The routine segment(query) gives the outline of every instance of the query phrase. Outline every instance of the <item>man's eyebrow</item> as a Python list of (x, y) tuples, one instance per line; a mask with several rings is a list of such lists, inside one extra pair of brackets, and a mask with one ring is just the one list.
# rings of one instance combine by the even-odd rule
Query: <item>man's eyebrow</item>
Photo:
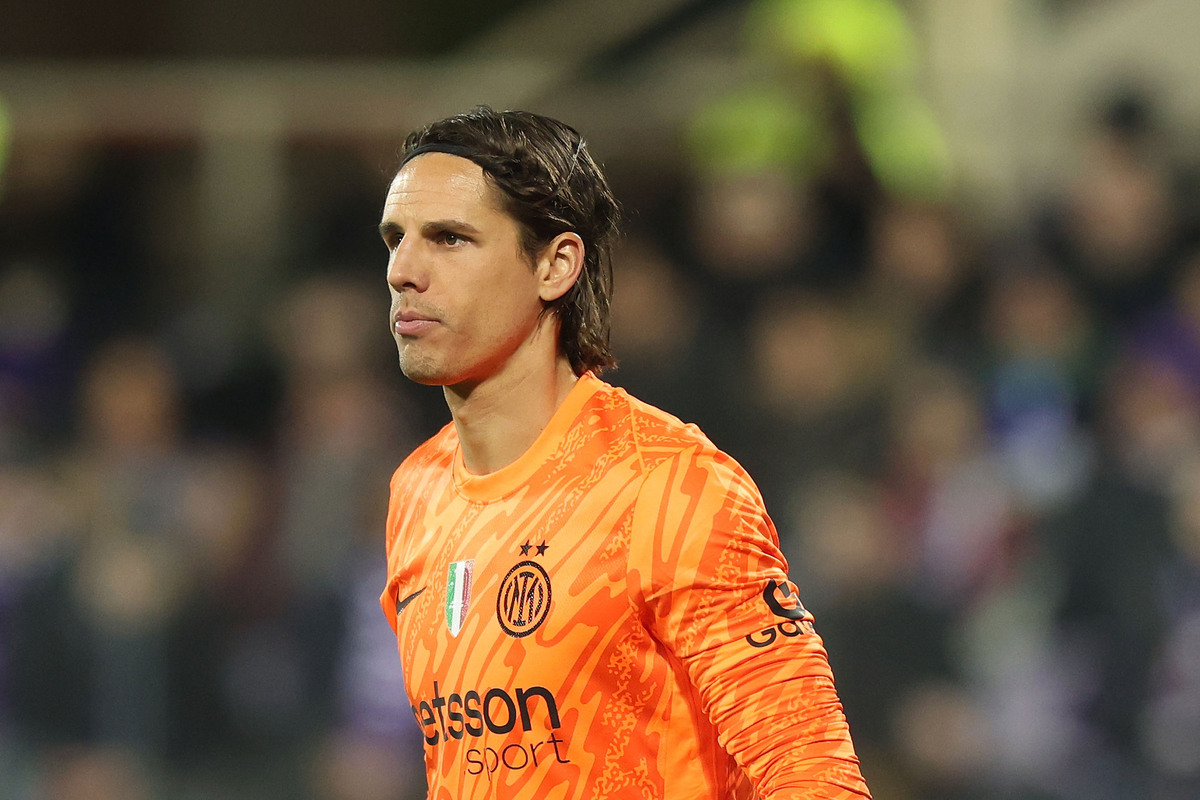
[[(423, 223), (420, 228), (425, 234), (446, 231), (457, 232), (470, 235), (479, 235), (479, 229), (465, 221), (453, 219), (446, 219), (442, 220), (435, 220)], [(403, 233), (402, 226), (392, 221), (384, 221), (378, 225), (380, 236), (386, 240), (396, 234)]]
[(423, 223), (420, 227), (423, 232), (428, 233), (432, 232), (449, 231), (462, 233), (470, 235), (477, 235), (480, 231), (476, 227), (465, 221), (453, 219), (444, 219), (442, 220), (434, 220)]

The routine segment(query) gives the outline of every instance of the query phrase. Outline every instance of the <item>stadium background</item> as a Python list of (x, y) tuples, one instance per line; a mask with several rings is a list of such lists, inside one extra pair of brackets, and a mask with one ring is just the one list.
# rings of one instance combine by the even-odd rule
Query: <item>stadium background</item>
[(4, 4), (0, 27), (0, 799), (186, 798), (380, 800), (423, 796), (417, 738), (402, 695), (393, 640), (379, 612), (385, 478), (407, 451), (447, 418), (439, 395), (404, 383), (385, 326), (384, 252), (374, 228), (401, 134), (419, 123), (481, 103), (559, 115), (584, 131), (628, 210), (628, 233), (617, 259), (616, 382), (701, 426), (759, 479), (805, 599), (826, 639), (866, 776), (878, 798), (1193, 798), (1200, 794), (1200, 67), (1194, 52), (1200, 5), (1187, 0), (633, 0), (418, 3), (366, 0), (329, 4), (52, 1)]

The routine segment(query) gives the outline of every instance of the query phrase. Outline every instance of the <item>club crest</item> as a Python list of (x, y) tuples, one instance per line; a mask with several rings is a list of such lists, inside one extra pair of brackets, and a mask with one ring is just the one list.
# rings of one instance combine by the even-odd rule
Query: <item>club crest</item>
[(549, 575), (541, 565), (531, 560), (524, 560), (515, 565), (508, 573), (501, 584), (497, 601), (497, 618), (503, 630), (512, 637), (521, 638), (534, 632), (545, 620), (549, 611), (552, 593)]

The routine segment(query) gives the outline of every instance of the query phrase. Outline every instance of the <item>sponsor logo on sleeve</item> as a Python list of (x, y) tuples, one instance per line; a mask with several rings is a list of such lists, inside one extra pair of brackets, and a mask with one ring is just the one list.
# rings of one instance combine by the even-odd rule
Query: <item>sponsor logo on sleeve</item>
[(801, 603), (799, 596), (790, 582), (780, 583), (771, 579), (764, 588), (763, 597), (769, 609), (777, 616), (792, 620), (801, 620), (808, 617), (808, 612)]
[(765, 648), (775, 643), (779, 637), (793, 638), (805, 634), (814, 634), (815, 630), (812, 624), (812, 618), (802, 604), (798, 594), (789, 580), (781, 583), (771, 579), (765, 586), (762, 595), (764, 601), (774, 616), (783, 618), (784, 621), (747, 635), (745, 639), (752, 647)]

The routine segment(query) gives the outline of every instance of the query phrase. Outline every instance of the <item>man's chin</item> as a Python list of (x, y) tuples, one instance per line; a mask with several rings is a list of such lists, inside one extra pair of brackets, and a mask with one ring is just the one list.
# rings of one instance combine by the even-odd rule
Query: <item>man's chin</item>
[(422, 385), (437, 386), (445, 385), (448, 381), (444, 372), (435, 365), (424, 360), (400, 357), (400, 368), (405, 377), (414, 382)]

